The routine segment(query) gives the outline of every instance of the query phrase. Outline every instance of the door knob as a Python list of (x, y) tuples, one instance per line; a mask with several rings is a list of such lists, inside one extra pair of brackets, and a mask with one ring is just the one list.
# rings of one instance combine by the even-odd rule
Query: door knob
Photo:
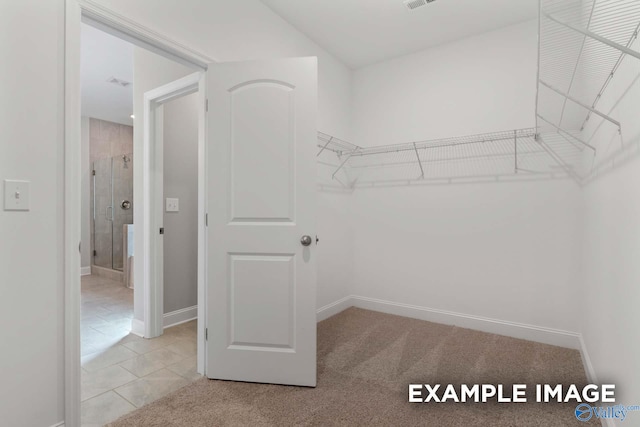
[(312, 238), (308, 235), (304, 235), (304, 237), (303, 235), (300, 241), (303, 246), (307, 246), (311, 245), (312, 241)]

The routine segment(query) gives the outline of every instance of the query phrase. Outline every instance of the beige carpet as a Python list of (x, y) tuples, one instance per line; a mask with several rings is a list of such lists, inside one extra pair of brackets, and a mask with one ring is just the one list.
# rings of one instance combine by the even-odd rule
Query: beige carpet
[(114, 427), (145, 426), (303, 425), (308, 426), (344, 425), (496, 426), (576, 426), (599, 425), (595, 418), (588, 423), (576, 420), (574, 414), (575, 404), (472, 404), (458, 404), (408, 403), (408, 383), (468, 383), (585, 384), (586, 380), (579, 353), (572, 350), (354, 308), (351, 308), (318, 324), (318, 384), (316, 389), (201, 379), (110, 424)]

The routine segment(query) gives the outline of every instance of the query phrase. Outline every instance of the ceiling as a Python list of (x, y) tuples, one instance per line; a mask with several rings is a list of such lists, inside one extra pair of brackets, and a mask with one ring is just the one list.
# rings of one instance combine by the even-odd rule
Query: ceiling
[[(133, 111), (133, 45), (87, 25), (82, 23), (81, 70), (81, 101), (82, 115), (123, 124), (132, 125), (134, 120), (130, 117)], [(125, 87), (106, 81), (113, 77), (132, 84)]]
[(427, 48), (528, 20), (538, 18), (538, 0), (437, 0), (411, 11), (399, 0), (260, 0), (288, 22), (353, 69), (419, 51)]

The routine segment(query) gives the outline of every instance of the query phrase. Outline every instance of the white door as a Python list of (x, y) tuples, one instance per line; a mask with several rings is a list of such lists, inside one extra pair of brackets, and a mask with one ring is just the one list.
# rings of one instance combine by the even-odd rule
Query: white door
[[(208, 220), (207, 353), (207, 377), (217, 379), (309, 386), (316, 386), (316, 231), (315, 212), (316, 170), (315, 155), (317, 100), (317, 58), (291, 58), (282, 60), (215, 64), (210, 66), (207, 77), (209, 110), (208, 115)], [(302, 236), (310, 236), (311, 243), (305, 247), (301, 241)]]

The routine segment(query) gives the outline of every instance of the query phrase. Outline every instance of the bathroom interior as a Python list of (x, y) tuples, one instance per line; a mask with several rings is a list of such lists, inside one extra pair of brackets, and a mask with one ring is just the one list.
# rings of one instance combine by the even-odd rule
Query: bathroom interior
[(82, 168), (83, 172), (82, 193), (82, 246), (81, 272), (83, 276), (93, 276), (118, 282), (128, 288), (133, 288), (131, 261), (133, 254), (133, 123), (133, 45), (87, 25), (83, 25), (81, 76), (82, 80), (81, 105), (82, 111)]
[(133, 287), (131, 260), (133, 249), (132, 239), (133, 231), (133, 127), (121, 124), (90, 118), (90, 144), (92, 169), (90, 190), (91, 194), (91, 274), (123, 282), (129, 288)]
[(133, 45), (94, 28), (83, 24), (82, 33), (81, 77), (82, 81), (81, 104), (82, 114), (81, 138), (82, 146), (81, 159), (82, 165), (81, 232), (82, 236), (81, 255), (82, 294), (81, 353), (85, 363), (106, 351), (130, 333), (134, 298), (132, 274), (134, 201), (133, 194), (134, 163), (133, 144)]

